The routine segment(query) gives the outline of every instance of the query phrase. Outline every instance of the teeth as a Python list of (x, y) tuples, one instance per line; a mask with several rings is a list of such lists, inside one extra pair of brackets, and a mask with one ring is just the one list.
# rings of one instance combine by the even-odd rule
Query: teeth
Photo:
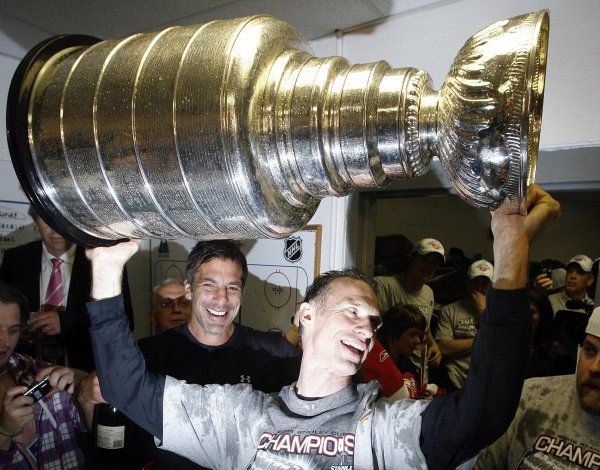
[(364, 350), (363, 346), (359, 344), (349, 340), (342, 340), (343, 343), (356, 349), (362, 353)]
[(212, 314), (216, 316), (224, 316), (226, 313), (226, 311), (221, 311), (215, 310), (208, 308), (206, 309)]

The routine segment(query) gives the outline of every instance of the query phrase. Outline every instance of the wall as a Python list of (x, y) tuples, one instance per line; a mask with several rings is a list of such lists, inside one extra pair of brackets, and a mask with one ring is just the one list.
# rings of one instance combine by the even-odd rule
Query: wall
[[(600, 74), (600, 1), (548, 0), (483, 2), (476, 0), (443, 2), (418, 8), (390, 17), (384, 21), (345, 32), (343, 36), (343, 54), (353, 63), (365, 63), (383, 59), (396, 67), (416, 67), (430, 72), (435, 88), (440, 87), (454, 57), (467, 38), (484, 27), (496, 21), (527, 12), (545, 9), (550, 10), (550, 33), (547, 74), (537, 180), (550, 190), (600, 188), (600, 115), (597, 111), (600, 101), (600, 95), (597, 91), (597, 78)], [(365, 226), (369, 217), (368, 212), (359, 211), (360, 204), (354, 204), (354, 215), (359, 224), (349, 229), (347, 245), (351, 250), (347, 258), (368, 270), (370, 253), (364, 252), (374, 239), (374, 231)], [(434, 161), (430, 172), (423, 177), (406, 182), (393, 183), (385, 190), (427, 190), (450, 187), (438, 161)], [(546, 235), (548, 247), (553, 245), (551, 237), (560, 235), (560, 229)], [(570, 206), (564, 211), (564, 217), (571, 217), (570, 212), (579, 210)], [(458, 200), (455, 210), (458, 214), (466, 211)], [(587, 226), (597, 233), (597, 224), (591, 222)], [(586, 218), (573, 215), (573, 220)]]
[[(434, 196), (378, 199), (376, 209), (376, 235), (404, 234), (413, 242), (425, 237), (433, 237), (439, 239), (447, 250), (451, 247), (461, 248), (468, 257), (480, 252), (487, 260), (492, 260), (492, 246), (489, 227), (490, 215), (484, 211), (478, 210), (466, 204), (456, 197), (448, 195)], [(557, 192), (556, 196), (561, 203), (562, 216), (558, 223), (549, 229), (533, 244), (530, 259), (540, 261), (547, 258), (557, 259), (565, 262), (576, 254), (585, 253), (594, 259), (600, 255), (597, 235), (598, 231), (598, 220), (597, 215), (600, 211), (600, 198), (596, 193), (593, 203), (583, 203), (577, 200), (571, 200), (572, 194)]]
[[(42, 40), (56, 34), (49, 31), (44, 31), (25, 23), (0, 14), (0, 129), (6, 129), (5, 113), (8, 90), (12, 76), (23, 56), (33, 47)], [(38, 235), (31, 220), (27, 215), (28, 201), (21, 189), (11, 163), (7, 144), (5, 139), (0, 139), (0, 222), (10, 222), (13, 217), (4, 219), (1, 206), (10, 208), (11, 215), (16, 213), (19, 227), (24, 224), (24, 228), (15, 232), (0, 232), (0, 236), (4, 236), (5, 242), (0, 237), (0, 259), (4, 248), (36, 238)], [(147, 316), (149, 305), (150, 279), (148, 241), (142, 241), (140, 252), (127, 264), (128, 269), (136, 324), (135, 336), (139, 338), (148, 335), (150, 331)], [(14, 38), (19, 38), (18, 43)]]

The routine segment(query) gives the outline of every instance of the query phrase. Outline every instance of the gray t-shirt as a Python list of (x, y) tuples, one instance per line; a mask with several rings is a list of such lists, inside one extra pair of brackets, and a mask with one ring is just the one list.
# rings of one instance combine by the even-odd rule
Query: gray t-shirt
[(392, 307), (398, 304), (404, 305), (409, 304), (417, 307), (426, 318), (428, 327), (433, 313), (434, 303), (434, 295), (432, 290), (429, 286), (425, 284), (418, 290), (410, 290), (405, 287), (406, 283), (404, 274), (396, 276), (376, 276), (374, 280), (377, 286), (377, 293), (381, 311), (383, 314)]
[[(478, 330), (479, 312), (469, 297), (466, 297), (443, 307), (441, 312), (436, 335), (436, 340), (449, 340), (470, 338), (474, 338)], [(449, 358), (445, 355), (444, 359), (448, 374), (450, 379), (456, 388), (462, 388), (465, 384), (470, 363), (471, 357), (470, 350), (461, 355)]]
[(525, 383), (517, 413), (507, 432), (497, 441), (480, 453), (475, 468), (480, 470), (495, 469), (600, 469), (600, 416), (593, 416), (581, 409), (576, 391), (575, 375), (528, 379)]
[[(268, 395), (254, 390), (249, 385), (192, 385), (167, 377), (164, 390), (162, 447), (175, 452), (205, 467), (235, 469), (299, 469), (320, 468), (335, 469), (358, 468), (354, 455), (360, 451), (369, 461), (366, 468), (426, 469), (426, 462), (419, 443), (421, 415), (428, 403), (423, 401), (403, 400), (394, 402), (384, 399), (376, 401), (370, 414), (364, 411), (379, 391), (376, 382), (347, 387), (332, 395), (316, 400), (303, 400), (295, 394), (294, 385), (283, 388), (279, 394)], [(371, 431), (367, 438), (355, 439), (357, 424), (372, 420)]]
[[(409, 304), (417, 307), (427, 320), (427, 327), (429, 327), (433, 312), (434, 304), (434, 295), (432, 290), (428, 285), (424, 284), (420, 289), (414, 290), (409, 290), (405, 287), (406, 283), (404, 274), (397, 276), (376, 276), (374, 280), (377, 286), (377, 294), (382, 314), (397, 304), (404, 305)], [(415, 367), (421, 369), (422, 357), (425, 345), (416, 347), (411, 356), (411, 360)], [(428, 382), (428, 369), (426, 365), (423, 375), (424, 384)]]

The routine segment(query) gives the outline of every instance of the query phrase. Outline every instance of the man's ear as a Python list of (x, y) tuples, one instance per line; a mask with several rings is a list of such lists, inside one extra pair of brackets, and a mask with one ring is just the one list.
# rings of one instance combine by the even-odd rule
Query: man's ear
[(186, 280), (184, 283), (185, 293), (185, 297), (189, 300), (193, 299), (192, 298), (191, 286), (190, 285), (188, 281)]
[(595, 278), (593, 273), (588, 273), (588, 281), (586, 282), (586, 286), (589, 287), (593, 284)]
[(304, 328), (309, 327), (313, 320), (314, 314), (313, 308), (309, 302), (303, 302), (298, 309), (298, 316), (300, 325)]

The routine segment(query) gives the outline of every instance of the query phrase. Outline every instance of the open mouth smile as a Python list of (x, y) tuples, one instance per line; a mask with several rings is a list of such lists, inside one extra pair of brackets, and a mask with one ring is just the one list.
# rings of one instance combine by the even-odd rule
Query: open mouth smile
[(226, 316), (227, 312), (228, 311), (221, 311), (213, 309), (207, 308), (205, 309), (213, 316), (219, 317), (223, 317)]
[(342, 344), (349, 350), (354, 354), (361, 357), (366, 349), (365, 345), (355, 341), (351, 340), (341, 340)]

